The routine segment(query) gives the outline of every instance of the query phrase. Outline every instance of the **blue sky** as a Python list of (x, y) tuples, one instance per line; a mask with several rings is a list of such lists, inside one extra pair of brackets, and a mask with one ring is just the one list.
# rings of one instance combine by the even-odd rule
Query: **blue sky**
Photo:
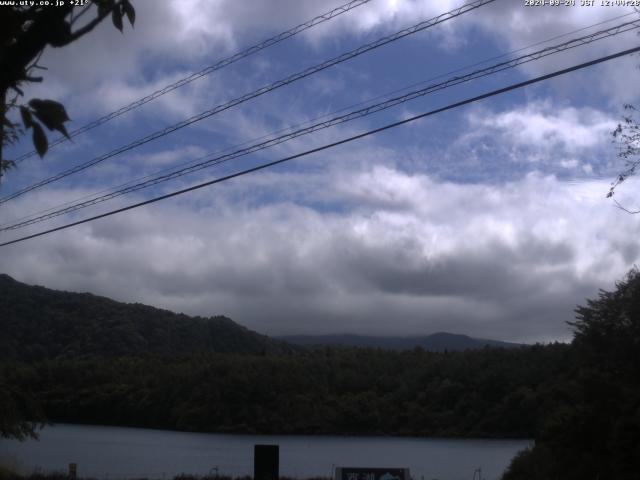
[[(637, 102), (640, 58), (631, 56), (479, 102), (267, 170), (89, 224), (3, 248), (0, 269), (19, 280), (67, 290), (84, 291), (200, 315), (226, 314), (243, 325), (267, 334), (319, 333), (422, 334), (445, 331), (516, 341), (566, 340), (574, 307), (623, 276), (638, 260), (638, 218), (624, 213), (604, 197), (611, 181), (623, 166), (610, 137), (627, 103)], [(498, 1), (238, 106), (0, 206), (0, 224), (232, 147), (393, 92), (460, 69), (565, 34), (561, 38), (521, 51), (519, 55), (638, 18), (637, 14), (611, 21), (634, 10), (615, 7), (524, 7), (524, 2)], [(40, 63), (48, 68), (44, 82), (25, 94), (65, 102), (74, 129), (242, 49), (318, 15), (341, 3), (285, 0), (156, 2), (136, 0), (137, 22), (122, 35), (107, 23), (69, 48), (46, 51)], [(344, 15), (196, 81), (50, 151), (43, 161), (32, 157), (4, 178), (0, 190), (3, 196), (160, 129), (376, 39), (462, 5), (459, 1), (374, 0)], [(636, 30), (436, 93), (374, 115), (315, 133), (231, 162), (14, 232), (1, 232), (3, 241), (96, 214), (324, 144), (516, 82), (639, 44)], [(635, 182), (628, 183), (616, 194), (624, 205), (635, 206)], [(29, 139), (8, 153), (17, 155), (29, 148)]]

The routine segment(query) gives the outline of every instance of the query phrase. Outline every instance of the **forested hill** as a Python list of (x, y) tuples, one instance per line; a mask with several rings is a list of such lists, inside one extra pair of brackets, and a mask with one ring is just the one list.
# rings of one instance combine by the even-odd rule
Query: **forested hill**
[(523, 344), (512, 343), (486, 339), (475, 338), (465, 335), (440, 332), (425, 336), (390, 337), (365, 336), (350, 334), (320, 335), (298, 335), (277, 337), (281, 340), (303, 346), (316, 346), (320, 347), (327, 346), (353, 347), (370, 348), (380, 348), (394, 350), (410, 350), (417, 347), (421, 347), (425, 350), (434, 352), (455, 351), (461, 351), (472, 349), (484, 348), (485, 346), (507, 348), (521, 347)]
[(286, 344), (249, 330), (222, 316), (208, 318), (192, 317), (140, 304), (127, 304), (87, 293), (76, 293), (53, 290), (38, 286), (32, 286), (21, 283), (4, 274), (0, 275), (0, 360), (34, 361), (47, 359), (104, 358), (135, 354), (181, 355), (186, 354), (224, 352), (262, 354), (282, 352), (292, 348)]

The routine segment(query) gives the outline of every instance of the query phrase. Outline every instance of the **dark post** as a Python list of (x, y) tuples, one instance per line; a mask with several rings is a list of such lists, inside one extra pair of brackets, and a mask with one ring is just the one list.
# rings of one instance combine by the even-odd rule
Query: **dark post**
[(279, 476), (279, 445), (254, 445), (254, 480), (278, 480)]
[(69, 463), (68, 468), (68, 475), (70, 480), (76, 480), (77, 476), (77, 464), (75, 463)]

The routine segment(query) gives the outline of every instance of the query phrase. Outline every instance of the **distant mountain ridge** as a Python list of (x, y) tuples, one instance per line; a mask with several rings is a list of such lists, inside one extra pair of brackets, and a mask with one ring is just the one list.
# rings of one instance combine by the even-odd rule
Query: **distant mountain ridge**
[(295, 347), (259, 334), (244, 327), (223, 316), (207, 318), (189, 316), (137, 303), (128, 304), (88, 293), (77, 293), (54, 290), (39, 286), (32, 286), (17, 281), (5, 274), (0, 274), (0, 360), (35, 361), (51, 359), (103, 358), (130, 355), (158, 354), (163, 355), (186, 355), (215, 352), (256, 354), (289, 351)]
[(223, 316), (206, 318), (189, 316), (137, 303), (127, 304), (97, 295), (54, 290), (39, 286), (32, 286), (17, 281), (5, 274), (0, 275), (0, 360), (35, 361), (55, 359), (102, 358), (132, 355), (156, 354), (173, 356), (203, 353), (237, 353), (256, 354), (286, 352), (315, 346), (379, 348), (390, 350), (407, 350), (417, 347), (436, 352), (478, 349), (486, 346), (512, 348), (522, 346), (518, 344), (442, 332), (424, 336), (404, 337), (397, 336), (389, 337), (363, 336), (352, 334), (316, 335), (294, 335), (271, 338), (248, 329)]
[(318, 346), (376, 348), (392, 350), (407, 350), (419, 347), (432, 352), (459, 351), (484, 348), (486, 346), (508, 348), (515, 348), (523, 346), (523, 344), (513, 343), (487, 339), (476, 338), (465, 335), (440, 332), (430, 335), (422, 336), (408, 336), (404, 337), (396, 336), (364, 336), (353, 334), (307, 335), (295, 335), (274, 337), (280, 340), (305, 347)]

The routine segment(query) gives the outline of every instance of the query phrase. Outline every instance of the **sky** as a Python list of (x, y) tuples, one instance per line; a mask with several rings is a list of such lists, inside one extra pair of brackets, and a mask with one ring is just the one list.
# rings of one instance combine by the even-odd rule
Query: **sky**
[[(266, 169), (100, 220), (0, 248), (0, 270), (23, 282), (72, 291), (87, 292), (200, 316), (226, 315), (244, 326), (269, 335), (349, 333), (372, 335), (423, 335), (443, 331), (509, 341), (532, 342), (568, 341), (575, 307), (613, 287), (639, 260), (640, 216), (627, 214), (605, 197), (612, 180), (625, 167), (611, 134), (625, 113), (623, 104), (638, 103), (639, 56), (628, 56), (466, 105)], [(0, 224), (9, 225), (26, 216), (87, 197), (133, 180), (246, 146), (416, 89), (639, 18), (632, 8), (592, 5), (526, 7), (524, 1), (498, 0), (265, 94), (0, 205)], [(46, 50), (41, 59), (44, 81), (25, 89), (25, 98), (50, 98), (64, 103), (72, 121), (67, 124), (70, 131), (178, 80), (346, 2), (339, 1), (288, 0), (135, 0), (136, 23), (122, 34), (108, 21), (70, 47)], [(157, 131), (373, 41), (461, 6), (459, 1), (372, 0), (351, 11), (195, 81), (50, 150), (44, 159), (28, 158), (1, 180), (2, 197)], [(130, 194), (18, 230), (0, 232), (2, 243), (315, 148), (512, 84), (639, 45), (637, 29), (624, 33), (430, 94), (367, 117), (351, 121)], [(630, 210), (640, 205), (637, 182), (630, 180), (619, 187), (615, 198)], [(31, 149), (29, 137), (5, 153), (15, 157)]]

